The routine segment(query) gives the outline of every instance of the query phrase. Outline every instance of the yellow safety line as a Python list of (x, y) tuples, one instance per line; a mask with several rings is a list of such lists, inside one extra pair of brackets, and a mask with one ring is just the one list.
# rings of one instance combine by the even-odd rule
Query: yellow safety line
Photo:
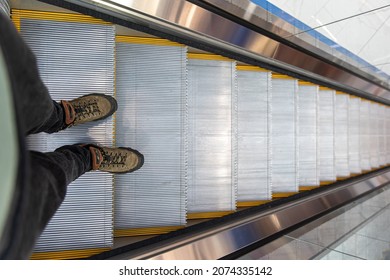
[(61, 251), (45, 252), (39, 252), (33, 253), (30, 259), (35, 260), (60, 260), (71, 259), (84, 258), (110, 250), (112, 248), (98, 248), (94, 249), (90, 249), (70, 250)]
[(234, 211), (222, 211), (220, 212), (210, 212), (192, 213), (188, 213), (187, 215), (187, 219), (203, 219), (216, 218), (228, 215), (234, 213)]
[(345, 180), (350, 178), (350, 176), (345, 176), (341, 177), (337, 177), (337, 180)]
[(308, 191), (321, 187), (319, 186), (300, 186), (299, 189), (301, 191)]
[(266, 72), (270, 72), (269, 70), (259, 67), (255, 66), (243, 65), (237, 65), (236, 68), (237, 70), (242, 71), (251, 71)]
[(204, 54), (192, 53), (188, 53), (188, 59), (192, 59), (209, 60), (213, 60), (230, 61), (235, 61), (233, 60), (219, 55), (211, 54)]
[(26, 10), (12, 9), (12, 18), (16, 17), (19, 22), (19, 29), (20, 27), (20, 18), (30, 19), (43, 20), (48, 20), (68, 22), (86, 23), (93, 24), (98, 24), (111, 25), (113, 24), (93, 17), (79, 14), (62, 13), (56, 12), (50, 12), (38, 11)]
[(114, 229), (114, 236), (117, 237), (137, 236), (148, 235), (155, 235), (167, 233), (169, 232), (178, 230), (184, 228), (184, 226), (168, 226), (166, 227), (156, 227), (144, 228), (124, 229)]
[(345, 93), (340, 91), (336, 91), (336, 94), (341, 95), (348, 95)]
[(12, 9), (11, 18), (17, 30), (20, 32), (21, 28), (21, 21), (20, 14), (18, 13), (14, 13), (14, 9), (13, 11)]
[(283, 198), (291, 196), (296, 194), (299, 192), (284, 192), (280, 193), (273, 193), (272, 196), (274, 198)]
[(263, 201), (245, 201), (237, 202), (237, 207), (250, 207), (257, 206), (271, 202), (273, 200), (267, 200)]
[(349, 94), (351, 100), (352, 99), (360, 99), (362, 98), (352, 95)]
[(322, 90), (335, 90), (324, 86), (319, 86), (319, 89)]
[(119, 35), (117, 36), (116, 37), (116, 42), (119, 43), (123, 43), (142, 44), (150, 45), (169, 46), (176, 46), (184, 47), (184, 45), (174, 42), (165, 39), (157, 38), (139, 37), (127, 36), (123, 36)]
[(301, 80), (298, 80), (298, 85), (305, 86), (319, 86), (313, 83)]
[(337, 181), (321, 181), (320, 184), (320, 186), (323, 186), (331, 184)]
[(281, 79), (296, 80), (296, 79), (287, 75), (276, 73), (272, 73), (272, 78)]

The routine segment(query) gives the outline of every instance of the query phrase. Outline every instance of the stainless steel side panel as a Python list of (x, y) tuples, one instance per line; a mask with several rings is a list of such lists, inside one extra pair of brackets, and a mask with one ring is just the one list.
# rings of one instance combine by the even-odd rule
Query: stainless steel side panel
[(379, 101), (390, 105), (390, 88), (387, 82), (373, 79), (369, 74), (365, 75), (360, 71), (359, 76), (352, 72), (354, 68), (349, 66), (340, 59), (334, 58), (333, 63), (349, 67), (348, 71), (335, 65), (331, 64), (267, 37), (232, 21), (184, 0), (97, 0), (66, 0), (81, 5), (85, 5), (89, 7), (126, 20), (134, 22), (190, 39), (208, 43), (233, 52), (241, 54), (259, 61), (268, 63), (284, 69), (340, 87), (347, 91), (371, 98), (379, 97)]
[(389, 167), (372, 175), (368, 175), (367, 179), (356, 179), (352, 182), (343, 185), (337, 188), (313, 196), (309, 198), (278, 207), (269, 211), (254, 215), (218, 228), (211, 229), (199, 234), (185, 236), (180, 239), (176, 239), (170, 243), (159, 244), (159, 247), (151, 248), (144, 248), (139, 252), (124, 253), (115, 257), (115, 259), (153, 259), (157, 260), (180, 259), (218, 259), (254, 243), (265, 239), (278, 232), (333, 208), (389, 182), (390, 178)]

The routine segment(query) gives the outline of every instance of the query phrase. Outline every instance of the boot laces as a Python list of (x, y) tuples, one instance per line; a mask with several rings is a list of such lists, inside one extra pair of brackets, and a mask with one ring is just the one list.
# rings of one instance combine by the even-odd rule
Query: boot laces
[(115, 165), (119, 166), (120, 165), (125, 165), (126, 161), (128, 155), (125, 153), (122, 154), (121, 152), (112, 152), (106, 153), (108, 152), (103, 152), (103, 160), (102, 165), (103, 167)]
[(101, 113), (101, 111), (95, 99), (94, 99), (92, 100), (91, 100), (75, 102), (75, 104), (73, 104), (74, 109), (76, 113), (76, 118), (81, 119), (87, 118), (93, 116), (100, 115)]

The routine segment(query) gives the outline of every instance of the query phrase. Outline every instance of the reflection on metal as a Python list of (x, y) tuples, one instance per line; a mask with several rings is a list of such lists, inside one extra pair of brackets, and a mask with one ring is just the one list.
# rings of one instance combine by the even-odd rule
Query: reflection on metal
[[(202, 1), (210, 4), (237, 17), (246, 21), (267, 31), (277, 35), (289, 41), (294, 44), (312, 52), (343, 67), (351, 68), (356, 74), (362, 75), (371, 80), (381, 83), (388, 88), (390, 81), (387, 76), (380, 73), (378, 73), (379, 69), (374, 70), (375, 67), (370, 67), (353, 58), (346, 55), (339, 50), (343, 48), (336, 43), (333, 45), (328, 45), (323, 42), (313, 34), (311, 34), (305, 30), (300, 29), (295, 25), (288, 21), (272, 14), (272, 7), (266, 9), (249, 0), (234, 0), (230, 1), (222, 0), (202, 0)], [(363, 67), (365, 71), (360, 70)]]
[(0, 13), (3, 13), (7, 15), (8, 17), (10, 14), (10, 5), (9, 0), (0, 0)]
[(130, 252), (117, 255), (114, 259), (153, 259), (157, 260), (168, 259), (218, 259), (266, 238), (278, 232), (289, 228), (297, 224), (349, 201), (389, 182), (390, 178), (389, 168), (362, 177), (350, 180), (339, 187), (322, 192), (297, 201), (293, 201), (270, 210), (244, 217), (242, 217), (238, 220), (234, 220), (227, 224), (209, 228), (203, 232), (196, 234), (188, 234), (170, 241), (167, 241), (154, 247), (145, 247), (141, 250), (137, 252)]
[[(326, 58), (331, 59), (332, 64), (319, 59), (287, 45), (276, 41), (239, 24), (193, 4), (182, 0), (150, 0), (146, 2), (142, 0), (66, 0), (72, 2), (123, 19), (176, 35), (183, 38), (215, 46), (234, 53), (296, 73), (316, 80), (320, 82), (328, 83), (341, 88), (346, 91), (365, 97), (374, 99), (390, 105), (390, 88), (387, 82), (381, 81), (373, 76), (363, 72), (345, 62), (335, 56)], [(310, 49), (310, 44), (306, 44), (308, 49), (316, 54), (322, 51), (318, 49)], [(277, 20), (274, 26), (278, 26)]]

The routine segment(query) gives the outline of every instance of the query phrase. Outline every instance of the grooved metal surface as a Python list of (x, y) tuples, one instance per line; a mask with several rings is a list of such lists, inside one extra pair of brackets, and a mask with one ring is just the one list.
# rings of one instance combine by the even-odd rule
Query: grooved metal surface
[(238, 197), (238, 201), (247, 201), (270, 200), (272, 197), (271, 192), (269, 170), (270, 160), (268, 135), (269, 137), (268, 121), (269, 123), (268, 105), (271, 95), (271, 72), (237, 70), (238, 90)]
[(360, 106), (360, 164), (361, 168), (363, 171), (367, 171), (371, 169), (370, 154), (370, 138), (371, 140), (370, 133), (370, 102), (366, 100), (362, 100)]
[(358, 174), (361, 172), (360, 161), (360, 109), (361, 99), (355, 98), (349, 98), (348, 115), (348, 158), (349, 170), (351, 174)]
[(162, 46), (154, 44), (144, 44), (121, 42), (117, 42), (117, 73), (117, 98), (119, 105), (116, 122), (116, 146), (128, 146), (138, 150), (145, 156), (144, 166), (138, 171), (128, 174), (119, 174), (115, 176), (115, 229), (146, 228), (185, 225), (186, 221), (187, 155), (187, 137), (186, 132), (187, 104), (187, 76), (186, 72), (187, 48), (183, 46)]
[(385, 124), (388, 117), (390, 117), (385, 113), (387, 112), (387, 108), (385, 106), (379, 105), (379, 118), (378, 122), (379, 136), (379, 152), (380, 150), (379, 157), (379, 162), (380, 166), (384, 166), (387, 165), (387, 155), (386, 142), (387, 140)]
[(386, 139), (386, 157), (387, 163), (390, 163), (390, 108), (386, 108), (386, 118), (385, 122), (386, 132), (385, 131)]
[(379, 105), (375, 103), (370, 102), (369, 113), (370, 125), (369, 129), (370, 137), (370, 164), (372, 168), (377, 168), (380, 166), (379, 161), (379, 127), (378, 123), (379, 115)]
[(236, 99), (237, 95), (236, 80), (236, 65), (234, 61), (190, 59), (188, 65), (188, 89), (189, 97), (188, 101), (189, 117), (189, 147), (188, 170), (188, 213), (228, 211), (236, 210), (237, 172), (237, 148), (236, 140), (237, 135), (236, 126), (237, 116)]
[(343, 178), (350, 176), (348, 157), (349, 153), (348, 151), (349, 147), (348, 136), (348, 114), (349, 96), (346, 94), (337, 93), (335, 101), (335, 133), (334, 137), (335, 145), (335, 164), (336, 176)]
[[(70, 100), (85, 94), (98, 93), (113, 95), (114, 91), (114, 26), (106, 25), (22, 19), (21, 24), (21, 34), (36, 55), (41, 76), (54, 100)], [(113, 242), (112, 233), (113, 208), (112, 199), (112, 174), (100, 172), (88, 172), (68, 186), (67, 195), (65, 200), (43, 233), (35, 248), (35, 252), (111, 247)], [(28, 145), (30, 149), (45, 152), (53, 151), (60, 146), (81, 143), (95, 143), (111, 146), (113, 142), (113, 121), (111, 117), (104, 121), (76, 126), (57, 133), (48, 135), (44, 133), (28, 136)]]
[(303, 85), (299, 84), (298, 89), (297, 100), (299, 109), (298, 110), (297, 139), (298, 143), (299, 167), (298, 174), (299, 172), (299, 186), (319, 186), (318, 164), (317, 153), (317, 121), (318, 99), (318, 86), (314, 85)]
[(319, 89), (318, 110), (318, 132), (317, 136), (318, 144), (318, 159), (319, 177), (320, 181), (331, 182), (336, 180), (335, 168), (334, 145), (334, 129), (335, 91), (328, 89)]
[(298, 111), (297, 110), (297, 94), (298, 84), (297, 80), (288, 78), (276, 78), (273, 74), (272, 81), (272, 96), (270, 102), (270, 107), (269, 114), (271, 115), (270, 126), (270, 138), (271, 160), (271, 185), (273, 193), (294, 192), (298, 192), (298, 164), (297, 129), (296, 131)]

